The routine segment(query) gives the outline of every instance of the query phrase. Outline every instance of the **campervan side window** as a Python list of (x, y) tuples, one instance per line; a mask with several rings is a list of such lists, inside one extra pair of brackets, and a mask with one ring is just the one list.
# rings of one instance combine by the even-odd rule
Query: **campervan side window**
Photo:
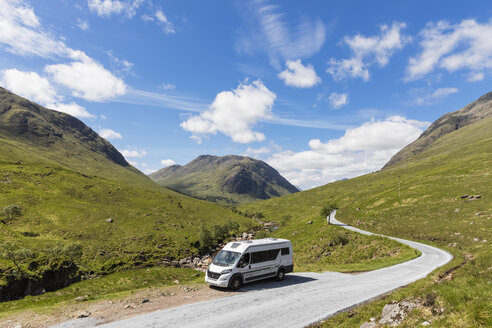
[(287, 255), (291, 252), (289, 252), (289, 248), (287, 246), (286, 248), (282, 248), (281, 251), (281, 255)]
[(252, 259), (251, 264), (275, 260), (276, 259), (279, 252), (279, 249), (273, 249), (275, 250), (270, 250), (257, 252), (253, 252), (252, 255)]

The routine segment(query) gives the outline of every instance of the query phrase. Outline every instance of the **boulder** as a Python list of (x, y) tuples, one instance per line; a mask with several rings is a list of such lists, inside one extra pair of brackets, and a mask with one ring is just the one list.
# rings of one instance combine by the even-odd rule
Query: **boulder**
[(111, 223), (113, 223), (113, 219), (112, 218), (108, 218), (107, 220), (106, 218), (106, 222)]

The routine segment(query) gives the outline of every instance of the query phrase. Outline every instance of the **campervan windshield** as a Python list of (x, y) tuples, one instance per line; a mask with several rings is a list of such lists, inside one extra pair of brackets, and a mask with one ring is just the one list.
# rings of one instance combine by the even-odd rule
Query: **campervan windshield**
[(241, 253), (230, 251), (222, 250), (215, 258), (213, 262), (213, 264), (220, 266), (227, 267), (233, 265), (237, 260), (240, 257)]

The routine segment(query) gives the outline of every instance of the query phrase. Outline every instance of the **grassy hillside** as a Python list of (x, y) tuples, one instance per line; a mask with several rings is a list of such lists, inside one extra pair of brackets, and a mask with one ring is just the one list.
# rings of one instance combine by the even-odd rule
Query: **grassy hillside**
[[(366, 230), (419, 241), (440, 247), (451, 252), (456, 257), (451, 263), (423, 281), (413, 284), (387, 299), (336, 317), (326, 322), (325, 326), (357, 327), (372, 317), (379, 318), (383, 305), (394, 299), (430, 297), (435, 300), (435, 306), (445, 310), (441, 311), (426, 309), (414, 311), (403, 326), (414, 327), (425, 319), (432, 322), (435, 327), (479, 327), (492, 326), (492, 170), (492, 116), (441, 136), (431, 147), (399, 164), (384, 170), (356, 178), (328, 184), (318, 188), (278, 198), (241, 206), (241, 211), (261, 211), (266, 219), (281, 222), (286, 217), (292, 218), (286, 226), (274, 233), (280, 235), (300, 222), (318, 217), (321, 206), (326, 202), (336, 202), (340, 208), (336, 215), (340, 220)], [(480, 195), (480, 198), (460, 197), (466, 195)], [(291, 237), (294, 244), (299, 237)]]
[[(213, 231), (213, 225), (228, 226), (222, 233), (238, 233), (250, 229), (258, 224), (253, 220), (236, 214), (227, 209), (208, 202), (197, 200), (158, 186), (146, 176), (128, 164), (120, 153), (109, 143), (80, 121), (66, 114), (49, 110), (0, 88), (0, 300), (15, 298), (27, 294), (36, 294), (65, 286), (84, 277), (90, 277), (130, 268), (149, 266), (199, 253), (209, 246), (199, 242), (202, 226)], [(229, 221), (237, 223), (229, 226)]]
[(184, 166), (174, 165), (160, 170), (150, 175), (152, 179), (161, 185), (193, 197), (221, 203), (242, 203), (275, 197), (297, 192), (297, 188), (292, 185), (274, 169), (264, 162), (247, 157), (230, 155), (221, 157), (207, 155), (203, 155)]

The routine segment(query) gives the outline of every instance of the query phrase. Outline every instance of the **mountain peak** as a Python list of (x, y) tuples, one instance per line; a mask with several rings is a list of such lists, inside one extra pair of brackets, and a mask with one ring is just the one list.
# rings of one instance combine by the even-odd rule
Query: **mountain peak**
[(228, 203), (236, 203), (252, 201), (259, 199), (267, 199), (299, 191), (275, 170), (265, 162), (248, 157), (233, 155), (228, 155), (220, 157), (209, 155), (201, 155), (186, 165), (167, 167), (150, 175), (151, 179), (164, 186), (193, 197)]
[(382, 168), (384, 169), (393, 166), (429, 148), (436, 141), (443, 136), (447, 134), (488, 117), (492, 116), (492, 92), (489, 92), (461, 109), (444, 115), (430, 125), (421, 135), (417, 140), (404, 148), (392, 157), (388, 163)]

